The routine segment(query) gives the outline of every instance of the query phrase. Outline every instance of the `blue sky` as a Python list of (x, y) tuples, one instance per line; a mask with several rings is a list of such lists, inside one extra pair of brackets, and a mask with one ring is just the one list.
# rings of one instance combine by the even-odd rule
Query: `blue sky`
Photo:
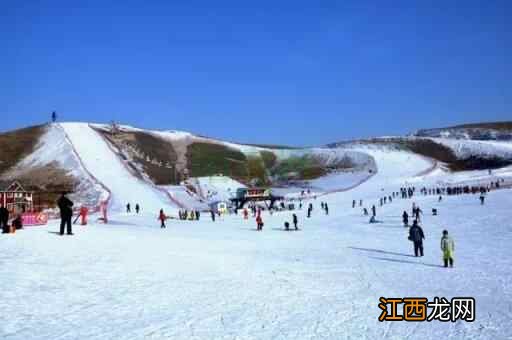
[(353, 138), (407, 133), (423, 127), (436, 127), (468, 122), (511, 120), (512, 1), (288, 1), (20, 1), (0, 2), (0, 110), (2, 131), (45, 121), (53, 109), (66, 121), (107, 122), (113, 120), (146, 128), (177, 129), (240, 142), (315, 145)]

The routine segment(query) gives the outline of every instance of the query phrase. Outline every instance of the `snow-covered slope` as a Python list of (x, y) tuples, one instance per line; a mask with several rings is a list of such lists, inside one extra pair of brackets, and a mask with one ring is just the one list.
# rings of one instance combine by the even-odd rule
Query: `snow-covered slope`
[(443, 138), (430, 138), (436, 142), (442, 144), (453, 150), (456, 156), (461, 159), (465, 159), (470, 157), (493, 158), (497, 157), (507, 159), (512, 159), (512, 142), (484, 141), (467, 140)]
[[(49, 125), (45, 127), (45, 132), (41, 137), (34, 151), (26, 157), (12, 169), (3, 176), (6, 178), (22, 178), (26, 175), (32, 174), (34, 169), (54, 166), (65, 171), (63, 172), (75, 182), (74, 194), (72, 196), (77, 206), (84, 205), (94, 209), (98, 202), (107, 199), (108, 194), (100, 184), (95, 181), (83, 167), (78, 156), (69, 142), (63, 129), (58, 125)], [(59, 178), (48, 178), (46, 180), (51, 180), (52, 184), (59, 183)]]
[(171, 202), (169, 198), (166, 194), (147, 183), (133, 176), (100, 135), (87, 124), (83, 123), (64, 123), (60, 124), (86, 168), (101, 182), (111, 191), (112, 195), (110, 205), (110, 209), (117, 211), (122, 211), (127, 203), (134, 205), (137, 203), (141, 204), (142, 211), (156, 215), (159, 209), (163, 208), (167, 211), (174, 211), (176, 208)]
[[(93, 223), (86, 227), (75, 227), (73, 237), (55, 235), (59, 223), (52, 221), (45, 227), (28, 228), (13, 235), (0, 235), (0, 306), (0, 338), (16, 340), (49, 339), (86, 339), (93, 340), (116, 339), (257, 339), (261, 340), (288, 339), (336, 340), (345, 339), (512, 339), (510, 302), (512, 298), (510, 207), (512, 203), (512, 191), (505, 190), (491, 193), (483, 207), (473, 195), (447, 197), (441, 204), (433, 197), (418, 197), (414, 200), (426, 212), (422, 219), (425, 235), (425, 257), (413, 257), (412, 243), (407, 240), (407, 229), (401, 225), (400, 212), (410, 209), (412, 201), (398, 199), (378, 209), (378, 217), (383, 223), (368, 224), (368, 219), (346, 202), (347, 193), (337, 193), (312, 201), (315, 207), (312, 218), (306, 218), (305, 210), (297, 211), (301, 232), (282, 232), (284, 220), (290, 221), (291, 213), (262, 214), (265, 226), (262, 232), (255, 232), (254, 221), (233, 215), (214, 222), (203, 216), (199, 222), (168, 220), (168, 228), (160, 230), (154, 217), (117, 214), (111, 216), (113, 227)], [(378, 307), (380, 298), (426, 297), (431, 301), (436, 297), (474, 297), (476, 301), (475, 322), (378, 322), (381, 311)], [(439, 241), (443, 229), (448, 229), (455, 242), (455, 268), (443, 269)], [(322, 214), (319, 200), (329, 203), (330, 215)], [(368, 194), (368, 204), (376, 203), (378, 196)], [(440, 214), (434, 217), (427, 213), (434, 206)], [(422, 168), (409, 169), (411, 173)]]

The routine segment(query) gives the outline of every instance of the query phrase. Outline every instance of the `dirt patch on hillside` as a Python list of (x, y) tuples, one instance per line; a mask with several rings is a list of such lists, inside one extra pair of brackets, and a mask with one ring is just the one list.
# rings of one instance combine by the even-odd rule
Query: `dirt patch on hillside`
[(46, 130), (46, 125), (38, 125), (8, 132), (0, 134), (0, 174), (2, 174), (14, 166), (26, 156), (33, 152), (40, 138)]

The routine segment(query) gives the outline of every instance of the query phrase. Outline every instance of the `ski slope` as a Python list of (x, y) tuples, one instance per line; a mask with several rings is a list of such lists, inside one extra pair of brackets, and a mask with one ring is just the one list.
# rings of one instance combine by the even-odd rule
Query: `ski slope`
[(64, 130), (85, 167), (101, 182), (111, 191), (112, 195), (110, 202), (110, 210), (117, 211), (123, 211), (129, 201), (133, 207), (137, 203), (141, 204), (142, 211), (156, 216), (161, 207), (167, 212), (175, 211), (176, 207), (171, 204), (169, 197), (163, 192), (158, 190), (149, 184), (135, 177), (131, 174), (112, 150), (108, 146), (103, 138), (87, 124), (83, 123), (61, 123), (60, 125)]
[[(293, 339), (511, 339), (512, 265), (510, 211), (512, 190), (491, 192), (484, 207), (471, 195), (448, 197), (440, 204), (435, 197), (415, 197), (414, 201), (426, 212), (422, 222), (426, 236), (424, 258), (412, 257), (412, 245), (407, 239), (407, 230), (401, 226), (400, 215), (403, 210), (409, 210), (412, 200), (396, 200), (378, 210), (379, 224), (368, 224), (366, 218), (346, 204), (345, 192), (321, 197), (330, 205), (330, 216), (320, 212), (320, 199), (311, 201), (315, 208), (311, 219), (307, 219), (304, 210), (297, 211), (301, 232), (283, 232), (283, 222), (290, 219), (291, 212), (263, 214), (265, 226), (262, 232), (256, 232), (254, 221), (233, 215), (214, 222), (204, 217), (199, 222), (168, 220), (168, 229), (160, 229), (154, 217), (121, 213), (112, 215), (110, 225), (92, 224), (86, 227), (75, 226), (73, 237), (56, 235), (57, 222), (53, 221), (46, 227), (31, 227), (12, 235), (0, 235), (0, 281), (1, 289), (0, 338), (11, 340), (50, 339), (179, 339), (256, 339), (260, 340)], [(470, 296), (476, 299), (476, 322), (379, 322), (378, 298), (383, 297), (443, 297)], [(455, 269), (441, 268), (440, 236), (446, 227), (456, 242)], [(433, 206), (439, 210), (439, 216), (431, 216), (428, 212)], [(377, 197), (368, 197), (368, 204), (376, 203)]]
[[(498, 339), (511, 339), (512, 266), (510, 208), (512, 204), (512, 189), (490, 192), (483, 207), (475, 195), (447, 196), (439, 203), (436, 196), (416, 196), (412, 199), (396, 199), (381, 207), (378, 200), (403, 186), (470, 181), (493, 181), (499, 177), (512, 175), (509, 167), (490, 174), (484, 171), (451, 173), (442, 170), (431, 160), (408, 152), (369, 145), (354, 145), (353, 150), (372, 156), (376, 170), (370, 177), (360, 175), (326, 176), (321, 183), (326, 187), (345, 187), (349, 190), (306, 198), (314, 207), (313, 216), (308, 220), (305, 210), (296, 210), (301, 232), (283, 232), (284, 221), (291, 221), (291, 212), (261, 213), (266, 227), (256, 233), (254, 219), (245, 220), (239, 215), (229, 215), (214, 222), (204, 213), (200, 221), (167, 220), (168, 229), (160, 229), (156, 216), (158, 208), (173, 209), (166, 194), (131, 174), (98, 133), (85, 124), (66, 123), (62, 127), (86, 168), (112, 192), (110, 222), (106, 225), (93, 222), (86, 227), (74, 226), (74, 237), (56, 235), (58, 221), (52, 221), (45, 227), (29, 227), (12, 235), (0, 235), (0, 304), (0, 338), (17, 340), (44, 339), (244, 339)], [(474, 297), (476, 301), (476, 322), (405, 322), (378, 322), (380, 296), (389, 298), (418, 297)], [(423, 209), (422, 225), (426, 236), (424, 258), (412, 257), (412, 245), (401, 222), (401, 212), (411, 209), (413, 201)], [(203, 194), (210, 191), (210, 199), (228, 198), (241, 184), (228, 178), (211, 176), (191, 180)], [(443, 229), (448, 229), (455, 241), (455, 269), (443, 269), (439, 241)], [(189, 207), (199, 210), (203, 205), (181, 187), (160, 187)], [(361, 209), (377, 205), (377, 224), (369, 224)], [(145, 214), (124, 213), (124, 204), (141, 202)], [(327, 202), (331, 210), (328, 216), (320, 208), (320, 202)], [(363, 207), (352, 208), (352, 200), (363, 200)], [(346, 187), (358, 179), (364, 181), (354, 188)], [(438, 209), (439, 216), (430, 215), (431, 208)]]

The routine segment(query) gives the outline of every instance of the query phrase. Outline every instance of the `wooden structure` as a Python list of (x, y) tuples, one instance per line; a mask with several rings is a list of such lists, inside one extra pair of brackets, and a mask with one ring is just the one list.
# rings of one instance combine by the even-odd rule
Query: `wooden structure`
[(242, 209), (246, 203), (251, 201), (253, 202), (264, 201), (262, 202), (270, 201), (269, 209), (272, 209), (276, 201), (284, 200), (284, 196), (277, 196), (273, 195), (271, 189), (267, 188), (252, 188), (248, 189), (244, 188), (240, 188), (236, 190), (236, 194), (235, 198), (230, 199), (237, 209)]
[(6, 186), (0, 187), (0, 203), (5, 207), (11, 212), (24, 212), (33, 210), (33, 192), (25, 190), (23, 186), (17, 181), (15, 181), (10, 184)]

